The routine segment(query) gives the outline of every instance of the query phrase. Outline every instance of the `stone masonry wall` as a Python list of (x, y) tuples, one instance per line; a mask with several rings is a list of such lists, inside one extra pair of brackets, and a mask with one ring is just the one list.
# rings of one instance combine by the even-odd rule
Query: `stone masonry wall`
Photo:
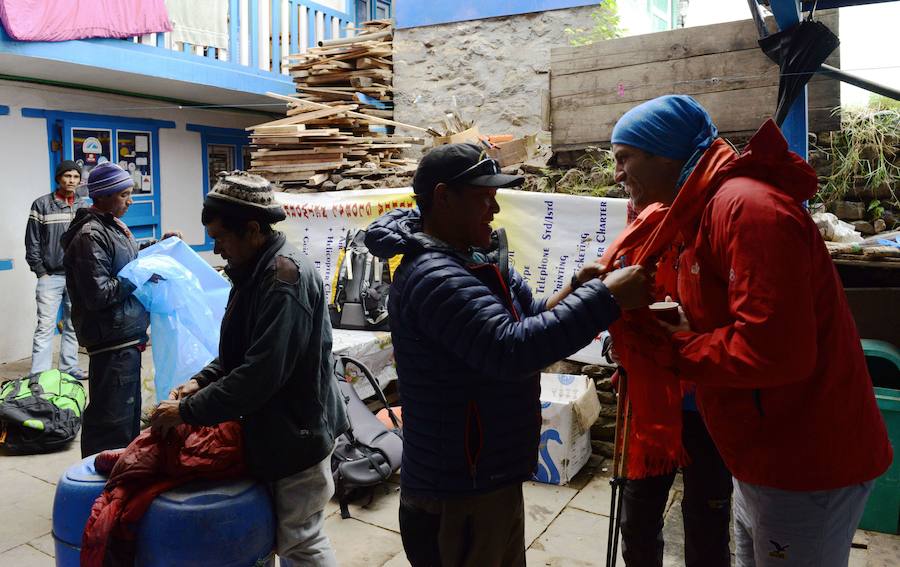
[(518, 136), (532, 134), (541, 130), (541, 92), (549, 89), (550, 48), (568, 45), (567, 27), (589, 27), (592, 6), (576, 8), (490, 19), (397, 30), (394, 37), (395, 87), (395, 120), (444, 131), (440, 121), (445, 113), (454, 110), (465, 120), (476, 122), (482, 134), (510, 133)]

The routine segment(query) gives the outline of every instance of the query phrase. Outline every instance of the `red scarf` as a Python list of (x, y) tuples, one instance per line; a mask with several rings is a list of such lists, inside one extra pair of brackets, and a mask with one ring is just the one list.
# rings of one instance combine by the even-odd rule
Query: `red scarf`
[[(667, 331), (662, 328), (647, 308), (623, 312), (622, 317), (610, 327), (613, 343), (628, 375), (628, 384), (624, 407), (630, 406), (627, 440), (626, 478), (636, 479), (665, 474), (687, 463), (687, 455), (681, 441), (682, 386), (674, 368), (677, 351)], [(673, 264), (659, 267), (657, 273), (657, 292), (659, 300), (674, 291), (674, 283), (663, 274), (674, 274), (675, 254), (662, 254), (677, 240), (694, 233), (706, 204), (725, 178), (723, 167), (737, 157), (732, 148), (720, 138), (707, 150), (669, 208), (657, 203), (647, 207), (607, 250), (599, 262), (612, 269), (626, 265), (643, 265), (653, 270), (660, 261)]]

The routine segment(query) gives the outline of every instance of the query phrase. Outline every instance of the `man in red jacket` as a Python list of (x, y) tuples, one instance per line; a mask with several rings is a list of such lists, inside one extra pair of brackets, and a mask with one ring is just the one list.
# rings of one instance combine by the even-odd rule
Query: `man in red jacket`
[(684, 124), (684, 112), (703, 113), (701, 125), (709, 116), (692, 98), (689, 105), (673, 104), (672, 97), (660, 97), (628, 111), (617, 124), (613, 148), (617, 163), (617, 176), (636, 201), (672, 204), (641, 256), (656, 256), (675, 240), (678, 253), (669, 260), (677, 275), (677, 292), (685, 313), (680, 326), (670, 328), (676, 354), (670, 373), (697, 384), (697, 403), (717, 448), (734, 477), (734, 531), (738, 566), (796, 565), (847, 566), (851, 541), (873, 482), (892, 462), (892, 450), (875, 400), (858, 335), (838, 276), (816, 227), (802, 203), (816, 193), (818, 180), (812, 168), (790, 150), (774, 122), (766, 122), (739, 155), (721, 139), (677, 165), (662, 151), (672, 120)]

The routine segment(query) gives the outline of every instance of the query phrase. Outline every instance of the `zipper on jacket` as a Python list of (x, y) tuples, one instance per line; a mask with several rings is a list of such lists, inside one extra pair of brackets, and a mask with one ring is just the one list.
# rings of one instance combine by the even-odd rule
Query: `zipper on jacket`
[(761, 390), (758, 388), (753, 391), (754, 404), (760, 416), (764, 418), (764, 413), (761, 396)]
[[(469, 468), (470, 475), (472, 479), (472, 488), (477, 490), (477, 464), (483, 444), (483, 434), (481, 420), (477, 404), (474, 400), (470, 400), (466, 408), (465, 425), (464, 448)], [(473, 419), (477, 428), (478, 440), (473, 452), (470, 441)]]

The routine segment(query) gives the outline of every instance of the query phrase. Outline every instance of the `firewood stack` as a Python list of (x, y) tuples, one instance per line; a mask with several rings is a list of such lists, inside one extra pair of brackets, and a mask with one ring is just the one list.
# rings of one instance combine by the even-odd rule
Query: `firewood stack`
[(301, 192), (380, 187), (397, 179), (384, 179), (390, 176), (409, 177), (415, 169), (416, 161), (400, 157), (402, 150), (424, 142), (421, 138), (393, 134), (394, 128), (426, 132), (420, 127), (393, 122), (392, 77), (392, 25), (388, 20), (365, 22), (358, 36), (347, 38), (319, 41), (320, 47), (309, 49), (306, 53), (290, 55), (290, 69), (298, 94), (292, 96), (268, 95), (288, 103), (287, 118), (250, 127), (252, 148), (251, 170), (280, 185), (284, 190)]

